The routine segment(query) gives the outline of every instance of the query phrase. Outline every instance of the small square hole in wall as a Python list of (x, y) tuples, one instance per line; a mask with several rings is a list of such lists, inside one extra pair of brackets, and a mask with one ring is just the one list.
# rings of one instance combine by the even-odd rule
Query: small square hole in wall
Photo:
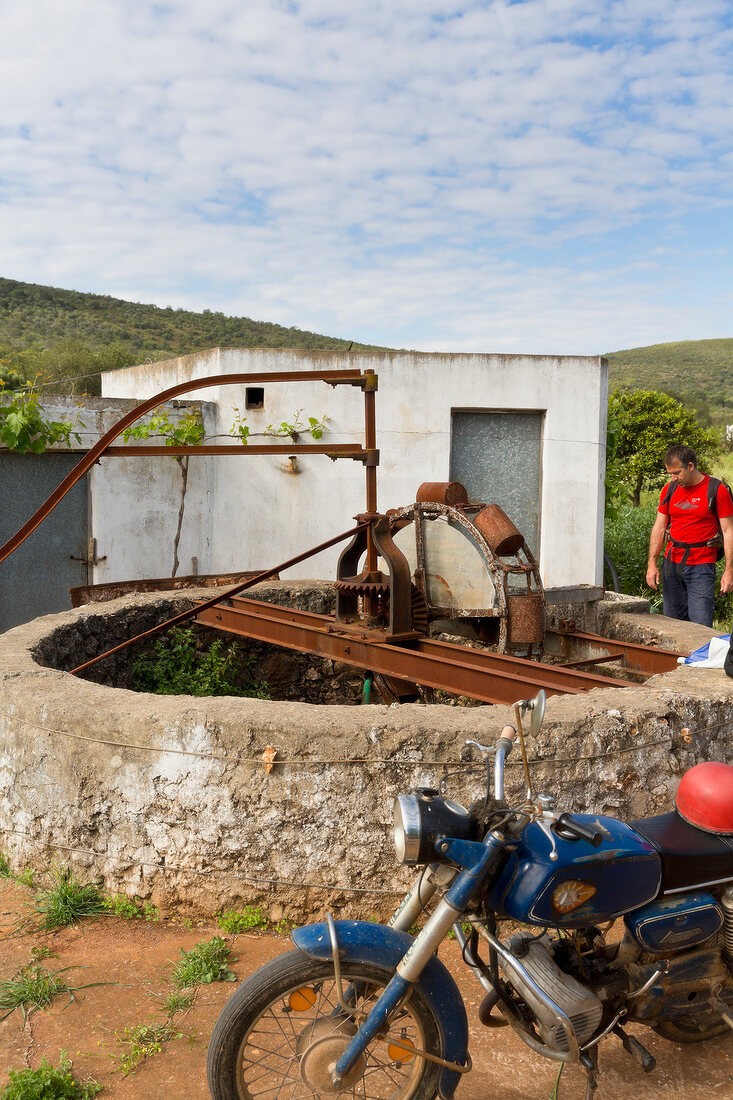
[(264, 409), (264, 387), (246, 387), (245, 394), (245, 407), (247, 410)]

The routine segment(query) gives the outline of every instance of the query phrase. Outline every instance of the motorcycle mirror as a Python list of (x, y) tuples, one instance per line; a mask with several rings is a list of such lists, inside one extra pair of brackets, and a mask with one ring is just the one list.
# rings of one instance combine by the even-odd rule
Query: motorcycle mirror
[(542, 725), (545, 711), (546, 699), (546, 694), (543, 688), (538, 693), (532, 701), (531, 707), (530, 731), (534, 737), (537, 735)]

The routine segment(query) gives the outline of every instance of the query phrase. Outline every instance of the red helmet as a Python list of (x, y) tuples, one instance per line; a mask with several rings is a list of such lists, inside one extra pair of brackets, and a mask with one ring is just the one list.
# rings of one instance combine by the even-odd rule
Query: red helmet
[(677, 811), (682, 818), (690, 824), (707, 832), (725, 834), (733, 834), (733, 766), (719, 762), (705, 762), (696, 765), (686, 772), (681, 781), (677, 793), (675, 803)]

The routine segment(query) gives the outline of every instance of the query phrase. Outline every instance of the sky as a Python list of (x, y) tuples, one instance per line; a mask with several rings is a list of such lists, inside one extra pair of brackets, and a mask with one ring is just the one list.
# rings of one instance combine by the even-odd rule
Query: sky
[(653, 343), (733, 335), (733, 3), (710, 0), (537, 0), (452, 3), (448, 0), (183, 0), (158, 3), (137, 0), (0, 0), (0, 276), (185, 309), (220, 311), (370, 343), (432, 351), (594, 354)]

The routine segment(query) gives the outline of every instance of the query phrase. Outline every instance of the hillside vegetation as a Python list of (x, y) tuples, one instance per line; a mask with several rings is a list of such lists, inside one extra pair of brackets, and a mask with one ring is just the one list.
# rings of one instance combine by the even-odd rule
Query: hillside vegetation
[[(23, 379), (47, 382), (57, 379), (63, 391), (99, 393), (99, 373), (147, 361), (154, 361), (220, 346), (316, 349), (335, 351), (347, 350), (351, 341), (244, 317), (231, 317), (211, 311), (196, 312), (131, 302), (115, 298), (0, 278), (0, 378), (12, 385), (16, 380), (13, 370)], [(611, 386), (661, 390), (674, 396), (696, 411), (703, 423), (730, 423), (733, 419), (733, 338), (661, 344), (608, 353)], [(354, 350), (384, 350), (375, 346), (353, 343)], [(68, 381), (83, 375), (81, 382)]]
[[(208, 310), (197, 312), (125, 301), (107, 296), (73, 291), (0, 278), (0, 367), (15, 370), (31, 381), (39, 374), (43, 381), (75, 378), (150, 360), (154, 361), (219, 346), (347, 350), (351, 341), (243, 317), (230, 317)], [(94, 376), (73, 387), (64, 383), (64, 390), (100, 392)], [(353, 344), (356, 350), (380, 350), (369, 345)]]
[(666, 343), (608, 353), (611, 389), (621, 386), (636, 389), (651, 389), (666, 392), (694, 408), (703, 422), (731, 422), (733, 418), (733, 338)]

